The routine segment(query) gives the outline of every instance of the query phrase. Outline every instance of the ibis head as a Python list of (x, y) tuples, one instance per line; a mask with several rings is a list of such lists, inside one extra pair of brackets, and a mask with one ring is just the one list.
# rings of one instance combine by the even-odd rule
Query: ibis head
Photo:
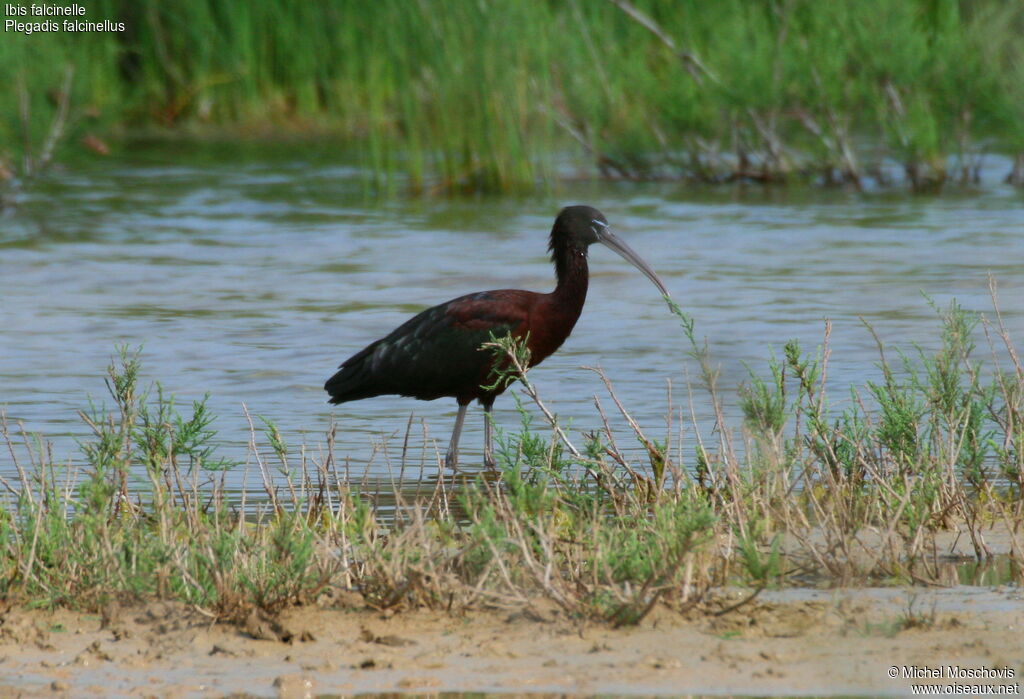
[(664, 284), (650, 266), (630, 247), (612, 232), (605, 216), (598, 209), (588, 206), (578, 205), (564, 208), (555, 220), (548, 247), (560, 279), (567, 267), (572, 254), (586, 255), (590, 244), (599, 243), (613, 250), (629, 262), (647, 277), (665, 297), (670, 295)]

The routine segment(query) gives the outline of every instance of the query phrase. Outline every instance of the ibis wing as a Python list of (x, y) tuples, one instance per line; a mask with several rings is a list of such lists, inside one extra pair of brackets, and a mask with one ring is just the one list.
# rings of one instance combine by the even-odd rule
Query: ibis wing
[(471, 294), (425, 310), (382, 338), (345, 361), (325, 386), (335, 403), (385, 394), (397, 394), (427, 400), (448, 396), (463, 398), (479, 397), (481, 383), (486, 381), (493, 361), (493, 353), (479, 348), (493, 336), (524, 333), (529, 321), (529, 292), (504, 290)]

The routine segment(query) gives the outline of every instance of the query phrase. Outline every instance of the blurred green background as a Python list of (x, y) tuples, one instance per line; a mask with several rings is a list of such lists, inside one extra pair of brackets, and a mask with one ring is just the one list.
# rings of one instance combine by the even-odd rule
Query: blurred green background
[(518, 0), (349, 0), (229, 2), (212, 0), (85, 0), (86, 20), (124, 22), (125, 32), (23, 34), (7, 30), (0, 41), (0, 164), (6, 181), (29, 175), (66, 153), (116, 151), (139, 134), (222, 139), (258, 139), (300, 136), (348, 145), (378, 185), (415, 192), (506, 191), (537, 188), (569, 175), (634, 180), (665, 179), (844, 182), (859, 188), (866, 179), (926, 190), (977, 179), (978, 158), (987, 152), (1009, 156), (1011, 180), (1024, 185), (1024, 5), (1020, 0)]

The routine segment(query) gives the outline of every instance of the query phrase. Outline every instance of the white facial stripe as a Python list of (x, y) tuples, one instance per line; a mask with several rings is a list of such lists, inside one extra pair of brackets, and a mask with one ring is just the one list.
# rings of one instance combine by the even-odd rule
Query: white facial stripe
[(599, 220), (592, 220), (592, 224), (594, 224), (601, 227), (602, 228), (607, 228), (608, 224)]

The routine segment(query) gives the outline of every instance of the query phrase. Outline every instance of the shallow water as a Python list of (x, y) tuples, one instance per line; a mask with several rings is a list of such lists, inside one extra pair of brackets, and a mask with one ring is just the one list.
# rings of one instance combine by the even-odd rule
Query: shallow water
[[(0, 405), (9, 418), (54, 441), (57, 457), (75, 456), (87, 429), (76, 413), (91, 397), (105, 399), (103, 372), (118, 344), (143, 345), (144, 381), (158, 380), (185, 405), (209, 392), (223, 455), (244, 460), (250, 433), (241, 408), (276, 421), (289, 445), (317, 448), (333, 418), (338, 426), (336, 456), (357, 472), (385, 477), (384, 438), (393, 463), (414, 413), (409, 464), (432, 471), (436, 452), (422, 449), (424, 429), (443, 452), (456, 411), (453, 399), (426, 403), (391, 396), (330, 407), (321, 386), (336, 365), (422, 308), (471, 291), (506, 287), (550, 291), (554, 277), (544, 249), (553, 216), (563, 204), (585, 202), (602, 209), (618, 234), (649, 261), (710, 343), (731, 408), (732, 388), (793, 337), (810, 350), (821, 343), (825, 318), (832, 320), (830, 383), (838, 402), (849, 387), (877, 377), (878, 349), (862, 318), (889, 344), (932, 347), (939, 341), (938, 320), (922, 293), (943, 307), (954, 297), (968, 309), (990, 311), (987, 274), (998, 278), (1004, 322), (1019, 344), (1024, 328), (1024, 195), (997, 182), (1008, 164), (992, 159), (982, 189), (938, 198), (799, 189), (695, 189), (673, 184), (567, 184), (551, 197), (379, 201), (365, 195), (361, 174), (327, 149), (314, 154), (302, 146), (259, 149), (147, 146), (116, 160), (88, 163), (58, 174), (34, 191), (17, 217), (0, 220)], [(610, 251), (597, 245), (591, 252), (592, 283), (585, 312), (565, 347), (530, 374), (550, 406), (578, 432), (600, 427), (592, 396), (605, 394), (598, 378), (580, 365), (603, 366), (634, 416), (658, 438), (664, 438), (667, 381), (674, 385), (674, 404), (689, 411), (684, 384), (696, 372), (678, 324), (647, 279)], [(481, 453), (482, 413), (472, 411), (462, 438), (463, 465), (476, 469)], [(506, 394), (495, 405), (498, 424), (511, 429), (520, 424), (513, 400)], [(707, 399), (696, 392), (693, 407), (700, 421), (707, 417)], [(2, 453), (0, 476), (14, 471), (9, 453)], [(240, 484), (240, 469), (228, 479), (232, 488)]]

